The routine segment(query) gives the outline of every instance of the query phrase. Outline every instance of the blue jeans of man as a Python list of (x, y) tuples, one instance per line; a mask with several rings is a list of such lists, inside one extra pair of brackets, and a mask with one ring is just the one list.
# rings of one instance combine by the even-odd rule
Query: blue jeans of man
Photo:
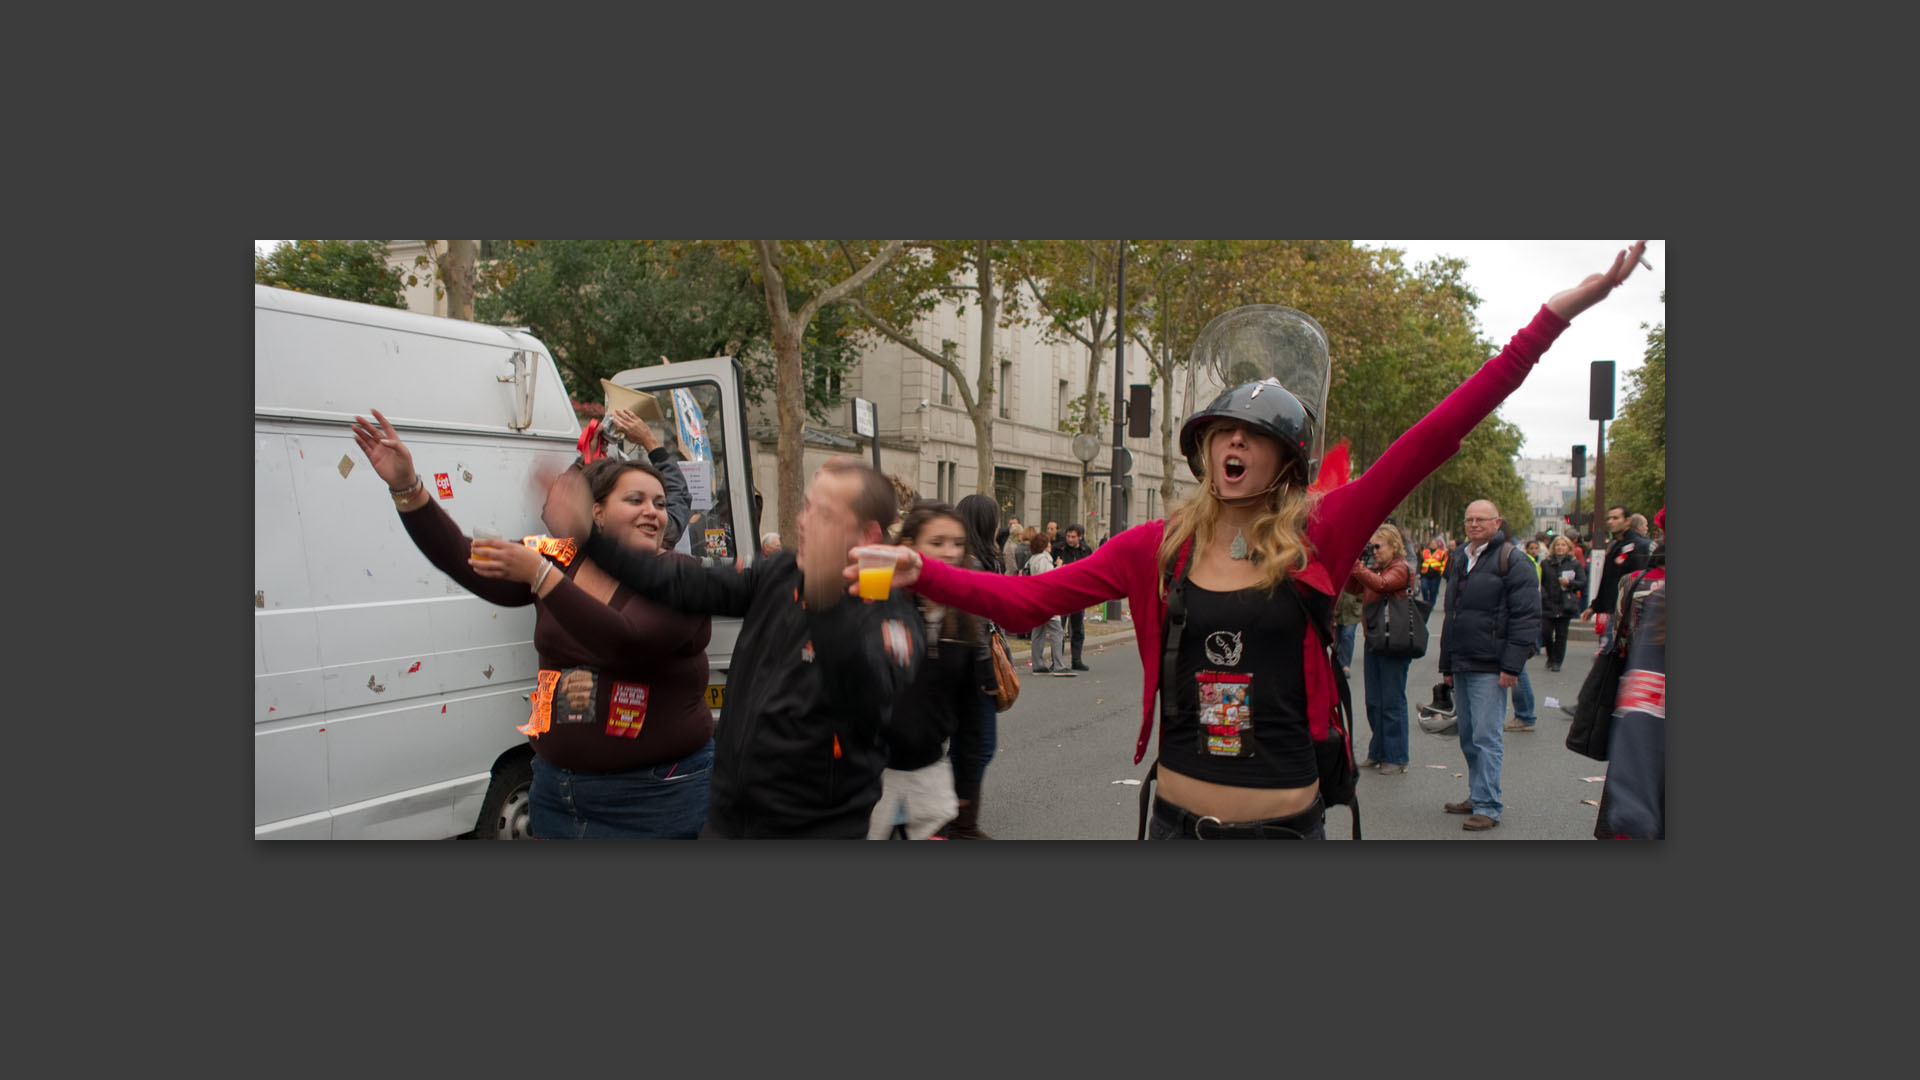
[(559, 768), (536, 756), (529, 808), (531, 834), (540, 839), (695, 839), (707, 819), (713, 744), (710, 740), (705, 746), (677, 761), (617, 773), (592, 773)]
[(1468, 766), (1469, 794), (1475, 811), (1497, 820), (1501, 817), (1500, 774), (1504, 749), (1502, 728), (1506, 718), (1507, 690), (1499, 685), (1499, 672), (1456, 672), (1453, 677), (1459, 740)]
[(1518, 683), (1511, 689), (1514, 718), (1522, 723), (1531, 725), (1537, 721), (1534, 696), (1526, 669), (1523, 665), (1518, 677)]
[(1430, 609), (1434, 604), (1442, 579), (1441, 575), (1421, 576), (1420, 581), (1420, 587), (1422, 591), (1422, 595)]
[(1356, 640), (1358, 624), (1348, 624), (1339, 627), (1336, 634), (1338, 659), (1343, 669), (1350, 668)]
[(1406, 684), (1411, 657), (1385, 657), (1369, 649), (1365, 651), (1363, 671), (1367, 719), (1371, 731), (1366, 758), (1403, 766), (1410, 762)]

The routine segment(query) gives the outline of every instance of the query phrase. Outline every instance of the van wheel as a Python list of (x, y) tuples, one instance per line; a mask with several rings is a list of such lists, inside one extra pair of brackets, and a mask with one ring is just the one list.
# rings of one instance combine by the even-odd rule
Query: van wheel
[(533, 772), (530, 756), (516, 756), (499, 762), (494, 772), (476, 823), (474, 837), (480, 839), (532, 839), (530, 828), (530, 795)]

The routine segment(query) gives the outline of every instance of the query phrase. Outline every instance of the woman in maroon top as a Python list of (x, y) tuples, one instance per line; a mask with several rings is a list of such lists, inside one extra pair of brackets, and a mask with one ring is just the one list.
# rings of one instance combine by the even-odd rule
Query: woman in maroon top
[[(426, 490), (393, 426), (376, 410), (378, 427), (356, 416), (354, 437), (378, 475), (387, 482), (408, 533), (432, 563), (478, 597), (503, 606), (537, 605), (534, 642), (541, 665), (532, 714), (526, 726), (535, 753), (530, 829), (539, 838), (695, 838), (706, 818), (714, 722), (705, 698), (710, 620), (648, 603), (567, 544), (551, 544), (552, 558), (526, 543), (468, 539)], [(593, 516), (602, 531), (635, 550), (659, 553), (668, 518), (663, 478), (649, 462), (598, 460), (583, 472), (593, 496)]]
[[(1058, 613), (1125, 596), (1137, 622), (1136, 644), (1145, 668), (1143, 716), (1134, 762), (1143, 758), (1160, 699), (1159, 785), (1150, 838), (1324, 838), (1324, 814), (1312, 741), (1327, 729), (1336, 694), (1333, 667), (1309, 623), (1303, 592), (1331, 607), (1366, 539), (1413, 488), (1458, 449), (1461, 439), (1517, 387), (1572, 317), (1599, 302), (1629, 276), (1645, 242), (1617, 254), (1609, 270), (1554, 295), (1504, 349), (1402, 436), (1357, 479), (1317, 496), (1309, 492), (1325, 420), (1274, 379), (1244, 384), (1226, 393), (1184, 425), (1180, 444), (1203, 488), (1168, 517), (1123, 531), (1086, 558), (1042, 576), (1009, 579), (960, 569), (897, 548), (895, 581), (942, 603), (989, 617), (1016, 632)], [(1186, 613), (1171, 686), (1161, 686), (1166, 582), (1183, 576)], [(858, 548), (845, 574), (856, 577)]]
[[(1410, 760), (1409, 734), (1405, 685), (1412, 657), (1388, 657), (1367, 644), (1364, 656), (1364, 680), (1366, 713), (1371, 735), (1363, 768), (1377, 767), (1381, 775), (1403, 775)], [(1375, 531), (1371, 543), (1372, 565), (1356, 561), (1344, 591), (1360, 595), (1364, 610), (1387, 596), (1410, 596), (1413, 578), (1399, 529), (1385, 524)]]

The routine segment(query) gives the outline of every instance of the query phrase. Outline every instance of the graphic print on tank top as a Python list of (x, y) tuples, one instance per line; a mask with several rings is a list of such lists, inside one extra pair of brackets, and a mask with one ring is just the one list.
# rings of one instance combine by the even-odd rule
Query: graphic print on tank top
[[(1195, 673), (1199, 713), (1200, 751), (1214, 757), (1244, 758), (1252, 756), (1251, 731), (1253, 724), (1252, 713), (1251, 674), (1216, 670), (1203, 670)], [(1244, 650), (1242, 634), (1237, 631), (1216, 631), (1205, 638), (1205, 654), (1209, 663), (1225, 667), (1238, 666)]]

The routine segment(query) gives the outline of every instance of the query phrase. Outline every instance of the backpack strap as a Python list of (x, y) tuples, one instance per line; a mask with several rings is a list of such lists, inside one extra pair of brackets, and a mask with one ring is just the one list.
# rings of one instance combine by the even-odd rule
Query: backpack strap
[[(1339, 669), (1330, 616), (1333, 600), (1314, 593), (1316, 603), (1308, 604), (1306, 589), (1290, 579), (1287, 584), (1287, 591), (1293, 595), (1319, 639), (1331, 672)], [(1352, 744), (1353, 716), (1349, 686), (1346, 679), (1333, 677), (1337, 690), (1338, 706), (1344, 721), (1342, 734), (1349, 765), (1353, 764)], [(1361, 840), (1360, 809), (1356, 791), (1344, 805), (1349, 806), (1352, 817), (1352, 839)]]
[[(1168, 696), (1174, 692), (1180, 643), (1187, 617), (1184, 600), (1184, 589), (1193, 543), (1189, 538), (1176, 555), (1175, 564), (1171, 571), (1162, 570), (1161, 585), (1166, 598), (1165, 608), (1166, 612), (1162, 630), (1163, 648), (1161, 659), (1160, 694), (1162, 732), (1164, 727)], [(1138, 839), (1144, 839), (1151, 800), (1151, 792), (1157, 772), (1158, 758), (1157, 754), (1141, 786), (1139, 805)]]

